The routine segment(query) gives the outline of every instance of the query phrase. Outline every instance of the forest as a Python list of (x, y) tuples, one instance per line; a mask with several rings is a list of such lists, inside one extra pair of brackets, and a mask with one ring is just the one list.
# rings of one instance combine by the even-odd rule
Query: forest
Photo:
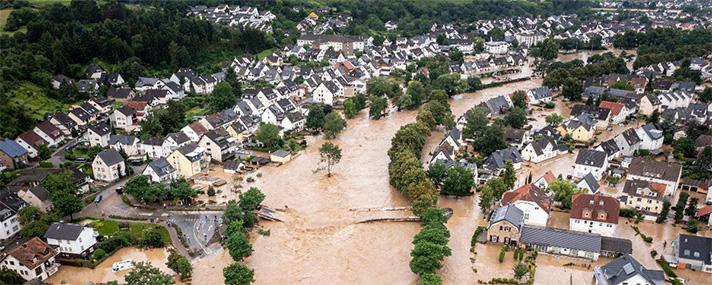
[(661, 62), (681, 60), (686, 58), (706, 55), (712, 51), (712, 30), (708, 29), (696, 29), (689, 31), (671, 28), (657, 28), (642, 32), (628, 31), (622, 34), (615, 35), (613, 43), (614, 47), (627, 49), (634, 48), (638, 48), (638, 56), (634, 64), (635, 68), (647, 66)]
[(18, 7), (10, 13), (5, 28), (6, 32), (13, 32), (23, 27), (26, 31), (0, 35), (0, 101), (7, 103), (0, 105), (0, 136), (12, 137), (29, 128), (46, 114), (41, 113), (32, 106), (16, 102), (16, 96), (46, 96), (64, 104), (74, 103), (79, 99), (51, 89), (50, 84), (51, 77), (56, 74), (63, 74), (72, 78), (83, 78), (84, 68), (90, 63), (99, 63), (105, 68), (118, 73), (131, 84), (138, 76), (167, 75), (181, 67), (193, 67), (199, 72), (215, 71), (221, 62), (243, 53), (255, 54), (276, 45), (271, 36), (258, 31), (233, 29), (219, 26), (185, 16), (190, 6), (186, 2), (164, 1), (155, 1), (151, 5), (131, 6), (116, 2), (74, 1), (67, 5), (57, 3), (36, 7)]

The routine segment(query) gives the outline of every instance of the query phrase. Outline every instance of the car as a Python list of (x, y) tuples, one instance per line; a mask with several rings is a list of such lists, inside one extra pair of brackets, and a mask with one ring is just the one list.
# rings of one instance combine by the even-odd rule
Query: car
[(133, 260), (129, 259), (127, 259), (114, 263), (112, 266), (112, 272), (116, 272), (125, 270), (129, 269), (134, 268), (134, 264)]
[(77, 163), (83, 163), (88, 161), (88, 159), (83, 157), (78, 157), (74, 159), (74, 162)]
[(124, 194), (123, 193), (124, 188), (120, 186), (121, 187), (118, 187), (115, 189), (116, 193), (120, 194)]
[(102, 195), (97, 195), (94, 200), (94, 203), (98, 203), (96, 204), (100, 203), (103, 198)]

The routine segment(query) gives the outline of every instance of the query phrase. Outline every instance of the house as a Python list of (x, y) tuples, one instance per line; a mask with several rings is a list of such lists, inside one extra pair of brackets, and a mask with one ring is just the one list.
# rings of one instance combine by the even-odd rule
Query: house
[(665, 190), (665, 195), (668, 199), (674, 196), (679, 182), (682, 170), (682, 165), (666, 162), (651, 160), (640, 157), (634, 157), (628, 170), (628, 175), (627, 179), (634, 179), (660, 183), (666, 185)]
[(532, 183), (535, 185), (540, 189), (544, 190), (548, 189), (549, 185), (555, 181), (556, 177), (551, 170), (548, 170), (544, 175)]
[(527, 95), (528, 101), (530, 104), (534, 104), (547, 103), (551, 102), (553, 97), (551, 90), (547, 87), (546, 86), (542, 86), (540, 87), (534, 88), (527, 91)]
[(51, 84), (54, 89), (60, 89), (61, 86), (67, 84), (65, 85), (70, 85), (73, 83), (71, 79), (65, 75), (59, 74), (52, 77)]
[(659, 151), (663, 144), (664, 138), (662, 130), (657, 129), (651, 122), (636, 129), (635, 130), (636, 133), (641, 140), (640, 145), (640, 149), (654, 151)]
[(590, 173), (591, 173), (596, 180), (600, 180), (608, 167), (608, 163), (607, 156), (605, 152), (592, 149), (581, 149), (578, 154), (575, 163), (575, 177), (583, 177)]
[(270, 154), (270, 160), (277, 163), (281, 164), (285, 164), (286, 162), (290, 161), (292, 157), (290, 153), (288, 151), (282, 150), (278, 150)]
[(111, 129), (109, 125), (105, 123), (97, 123), (88, 127), (86, 132), (85, 137), (89, 142), (90, 146), (108, 147), (111, 134)]
[(48, 143), (33, 131), (31, 130), (23, 133), (18, 136), (15, 140), (15, 142), (24, 148), (27, 152), (29, 158), (36, 158), (39, 154), (39, 147), (42, 145), (47, 145)]
[(83, 126), (90, 122), (92, 119), (91, 115), (81, 108), (74, 108), (69, 111), (67, 115), (74, 121), (77, 126)]
[(57, 112), (51, 116), (50, 121), (53, 124), (57, 127), (63, 132), (65, 136), (73, 136), (72, 131), (76, 129), (77, 123), (66, 114), (61, 112)]
[(206, 152), (204, 148), (200, 147), (197, 143), (192, 142), (176, 149), (166, 158), (176, 171), (178, 177), (189, 178), (207, 171), (211, 157)]
[(49, 147), (55, 147), (61, 144), (65, 140), (64, 133), (57, 127), (48, 120), (46, 120), (36, 125), (33, 131), (49, 144), (46, 145)]
[(621, 155), (620, 149), (618, 145), (614, 139), (610, 139), (608, 140), (603, 142), (593, 148), (596, 150), (605, 152), (610, 161), (611, 158), (612, 159), (619, 158)]
[(19, 167), (26, 165), (28, 162), (28, 151), (15, 141), (6, 138), (0, 141), (0, 173), (3, 169), (8, 170), (13, 170)]
[(237, 150), (237, 143), (236, 139), (232, 137), (223, 129), (215, 129), (209, 131), (204, 135), (201, 138), (198, 144), (202, 148), (203, 148), (213, 161), (220, 162), (225, 161), (233, 156)]
[(599, 234), (607, 236), (613, 236), (619, 219), (619, 210), (620, 204), (618, 200), (610, 196), (594, 194), (577, 194), (572, 197), (572, 203), (570, 217), (570, 230)]
[(175, 181), (177, 178), (176, 170), (171, 166), (165, 158), (159, 158), (149, 163), (147, 167), (143, 171), (142, 175), (148, 176), (150, 181), (156, 183), (162, 183), (166, 184)]
[(541, 253), (569, 256), (593, 260), (597, 260), (601, 253), (602, 248), (601, 243), (602, 237), (597, 234), (586, 233), (575, 231), (560, 229), (525, 225), (522, 229), (519, 241), (521, 246), (523, 246), (528, 250), (535, 250)]
[(618, 149), (619, 154), (625, 156), (631, 156), (635, 154), (640, 148), (641, 139), (640, 138), (635, 130), (631, 128), (624, 131), (620, 134), (613, 138), (613, 142), (614, 141)]
[(646, 268), (636, 260), (633, 256), (626, 254), (615, 259), (602, 266), (593, 268), (594, 277), (596, 281), (595, 285), (622, 285), (635, 284), (658, 285), (663, 285), (665, 281), (664, 271), (660, 270), (651, 270)]
[(328, 105), (334, 105), (339, 99), (343, 97), (344, 93), (343, 88), (331, 81), (324, 81), (318, 85), (317, 88), (312, 91), (312, 97), (315, 102), (319, 102)]
[(610, 113), (610, 109), (590, 105), (579, 104), (572, 106), (571, 115), (573, 117), (578, 117), (582, 115), (587, 114), (594, 118), (595, 123), (594, 125), (598, 128), (606, 128), (609, 123)]
[(136, 127), (138, 124), (138, 119), (136, 116), (136, 111), (125, 105), (113, 111), (110, 116), (110, 121), (113, 127), (119, 129), (128, 129)]
[(520, 150), (525, 140), (527, 132), (525, 130), (517, 129), (509, 127), (503, 127), (502, 130), (503, 136), (505, 140), (510, 146), (515, 147)]
[(549, 218), (549, 214), (552, 202), (551, 198), (549, 197), (540, 189), (534, 184), (526, 184), (514, 190), (510, 191), (504, 193), (501, 200), (502, 205), (513, 205), (521, 210), (523, 213), (524, 224), (529, 225), (546, 226)]
[(683, 269), (688, 269), (712, 273), (712, 238), (685, 234), (680, 234), (672, 243), (672, 260), (667, 260), (673, 267), (677, 267), (678, 270)]
[(494, 172), (498, 175), (505, 169), (507, 160), (512, 162), (514, 170), (517, 170), (521, 168), (523, 160), (518, 150), (513, 147), (509, 148), (500, 150), (494, 152), (488, 156), (484, 163), (484, 168), (490, 170)]
[(569, 120), (559, 127), (559, 131), (562, 136), (570, 135), (573, 140), (580, 142), (589, 142), (594, 138), (596, 126), (596, 120), (591, 115), (587, 114), (582, 114), (584, 115)]
[(549, 138), (542, 139), (536, 140), (528, 144), (522, 149), (521, 154), (523, 160), (538, 163), (552, 158), (559, 154), (563, 153), (568, 152), (568, 148), (564, 145), (559, 145), (553, 140)]
[(41, 281), (45, 280), (58, 271), (60, 264), (55, 262), (55, 258), (59, 253), (38, 237), (34, 237), (29, 240), (19, 245), (8, 252), (0, 261), (0, 266), (7, 269), (14, 271), (19, 274), (22, 278), (28, 281), (37, 279)]
[(169, 133), (163, 141), (162, 143), (163, 151), (163, 155), (158, 157), (165, 157), (169, 155), (174, 150), (185, 145), (189, 144), (191, 141), (189, 137), (182, 132), (176, 133)]
[(24, 201), (18, 197), (16, 193), (7, 190), (0, 193), (0, 221), (2, 222), (0, 225), (0, 241), (4, 241), (12, 237), (21, 230), (21, 226), (17, 216), (18, 211), (26, 205)]
[(599, 190), (600, 186), (598, 182), (595, 178), (591, 173), (588, 173), (577, 182), (576, 185), (578, 188), (587, 190), (589, 192), (587, 193), (597, 194)]
[(633, 179), (627, 179), (623, 189), (623, 195), (619, 199), (622, 205), (629, 208), (633, 208), (640, 211), (644, 214), (650, 216), (656, 216), (661, 212), (665, 194), (665, 185), (659, 183)]
[(43, 212), (47, 212), (52, 209), (53, 206), (49, 196), (50, 196), (49, 192), (41, 185), (37, 185), (21, 189), (17, 193), (18, 197), (22, 199), (22, 200)]
[(487, 240), (496, 243), (501, 243), (508, 245), (516, 246), (518, 243), (520, 232), (524, 223), (524, 212), (515, 206), (513, 205), (506, 205), (500, 207), (493, 212), (487, 231)]
[(183, 133), (192, 141), (194, 142), (198, 142), (203, 135), (209, 131), (199, 122), (195, 122), (193, 123), (188, 125), (182, 128), (181, 131)]
[(478, 106), (483, 106), (487, 108), (490, 116), (495, 116), (503, 114), (509, 112), (513, 106), (510, 98), (505, 96), (498, 96), (485, 101)]
[(143, 154), (139, 145), (139, 140), (135, 136), (129, 135), (111, 135), (109, 142), (109, 147), (119, 152), (123, 151), (130, 158), (136, 158), (143, 159)]
[(625, 104), (620, 102), (614, 102), (603, 100), (599, 103), (599, 107), (610, 110), (610, 122), (616, 124), (624, 122), (627, 117), (631, 114)]
[(92, 228), (76, 224), (60, 222), (55, 222), (50, 225), (44, 235), (44, 237), (49, 245), (54, 247), (59, 253), (60, 257), (69, 258), (88, 258), (94, 250), (97, 243), (98, 232)]
[(107, 182), (112, 182), (117, 180), (126, 175), (126, 168), (124, 160), (120, 153), (112, 149), (99, 152), (92, 163), (92, 171), (96, 180)]
[(709, 204), (710, 202), (709, 198), (708, 198), (704, 207), (698, 209), (695, 215), (696, 219), (701, 222), (703, 222), (709, 226), (712, 226), (712, 204)]

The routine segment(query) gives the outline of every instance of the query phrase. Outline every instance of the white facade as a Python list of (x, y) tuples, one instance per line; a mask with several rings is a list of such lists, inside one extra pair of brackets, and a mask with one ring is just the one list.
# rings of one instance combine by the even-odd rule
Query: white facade
[(549, 218), (549, 213), (543, 209), (536, 203), (532, 201), (519, 200), (510, 204), (514, 205), (524, 213), (524, 223), (527, 225), (541, 226), (544, 227), (546, 226)]
[(593, 175), (596, 180), (600, 180), (608, 167), (608, 163), (607, 159), (606, 159), (601, 167), (598, 167), (591, 165), (575, 164), (575, 176), (580, 178), (586, 176), (589, 172)]
[(570, 230), (578, 231), (582, 232), (595, 233), (606, 236), (613, 236), (617, 225), (616, 224), (599, 221), (594, 221), (586, 220), (582, 219), (570, 218)]
[[(80, 255), (86, 251), (91, 252), (93, 251), (93, 247), (95, 246), (97, 242), (96, 238), (98, 234), (95, 230), (89, 227), (84, 227), (78, 237), (74, 240), (62, 239), (47, 238), (47, 242), (49, 245), (56, 246), (57, 250), (61, 253), (76, 255)], [(57, 223), (50, 226), (54, 226), (59, 223)]]
[(21, 230), (21, 226), (17, 218), (17, 214), (13, 211), (9, 209), (4, 209), (0, 211), (0, 215), (6, 217), (0, 224), (0, 240), (5, 240), (15, 235)]

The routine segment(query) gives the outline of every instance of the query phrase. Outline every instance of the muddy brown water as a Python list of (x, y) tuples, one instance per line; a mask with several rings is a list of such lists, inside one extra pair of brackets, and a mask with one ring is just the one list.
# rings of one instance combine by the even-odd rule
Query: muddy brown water
[[(419, 229), (418, 223), (357, 223), (365, 219), (379, 217), (402, 217), (411, 215), (400, 211), (383, 211), (379, 209), (409, 206), (409, 202), (389, 185), (387, 170), (389, 160), (387, 154), (391, 139), (400, 126), (415, 121), (416, 111), (396, 112), (380, 120), (369, 120), (364, 110), (357, 118), (348, 121), (349, 127), (333, 141), (343, 149), (343, 157), (340, 163), (332, 168), (333, 176), (327, 178), (324, 170), (317, 171), (321, 166), (318, 149), (325, 140), (318, 138), (310, 138), (308, 148), (299, 156), (287, 164), (277, 167), (265, 167), (259, 170), (263, 174), (254, 184), (266, 194), (265, 204), (283, 211), (285, 223), (263, 222), (262, 226), (271, 231), (269, 236), (253, 235), (254, 254), (245, 261), (255, 270), (256, 284), (414, 284), (418, 277), (408, 267), (412, 239)], [(454, 208), (454, 217), (447, 223), (452, 233), (450, 245), (454, 254), (445, 260), (443, 277), (446, 284), (474, 283), (478, 278), (472, 270), (469, 251), (470, 238), (477, 224), (483, 221), (477, 208), (475, 196), (462, 199), (441, 198), (439, 206)], [(532, 80), (458, 96), (450, 102), (454, 113), (457, 117), (475, 105), (489, 98), (539, 86), (542, 80)], [(222, 284), (222, 267), (232, 262), (227, 254), (221, 252), (196, 262), (196, 272), (203, 282)], [(441, 131), (434, 133), (425, 149), (430, 151), (443, 136)]]
[(112, 272), (112, 264), (126, 259), (130, 259), (136, 262), (148, 262), (153, 266), (157, 268), (164, 273), (173, 274), (173, 271), (167, 268), (166, 264), (168, 256), (167, 250), (163, 248), (155, 249), (124, 248), (119, 250), (113, 255), (100, 264), (94, 269), (81, 267), (67, 266), (60, 266), (59, 271), (50, 277), (46, 282), (50, 284), (57, 285), (63, 284), (80, 285), (86, 284), (89, 282), (100, 283), (104, 283), (115, 280), (123, 283), (124, 277), (132, 270), (125, 270), (116, 273)]

